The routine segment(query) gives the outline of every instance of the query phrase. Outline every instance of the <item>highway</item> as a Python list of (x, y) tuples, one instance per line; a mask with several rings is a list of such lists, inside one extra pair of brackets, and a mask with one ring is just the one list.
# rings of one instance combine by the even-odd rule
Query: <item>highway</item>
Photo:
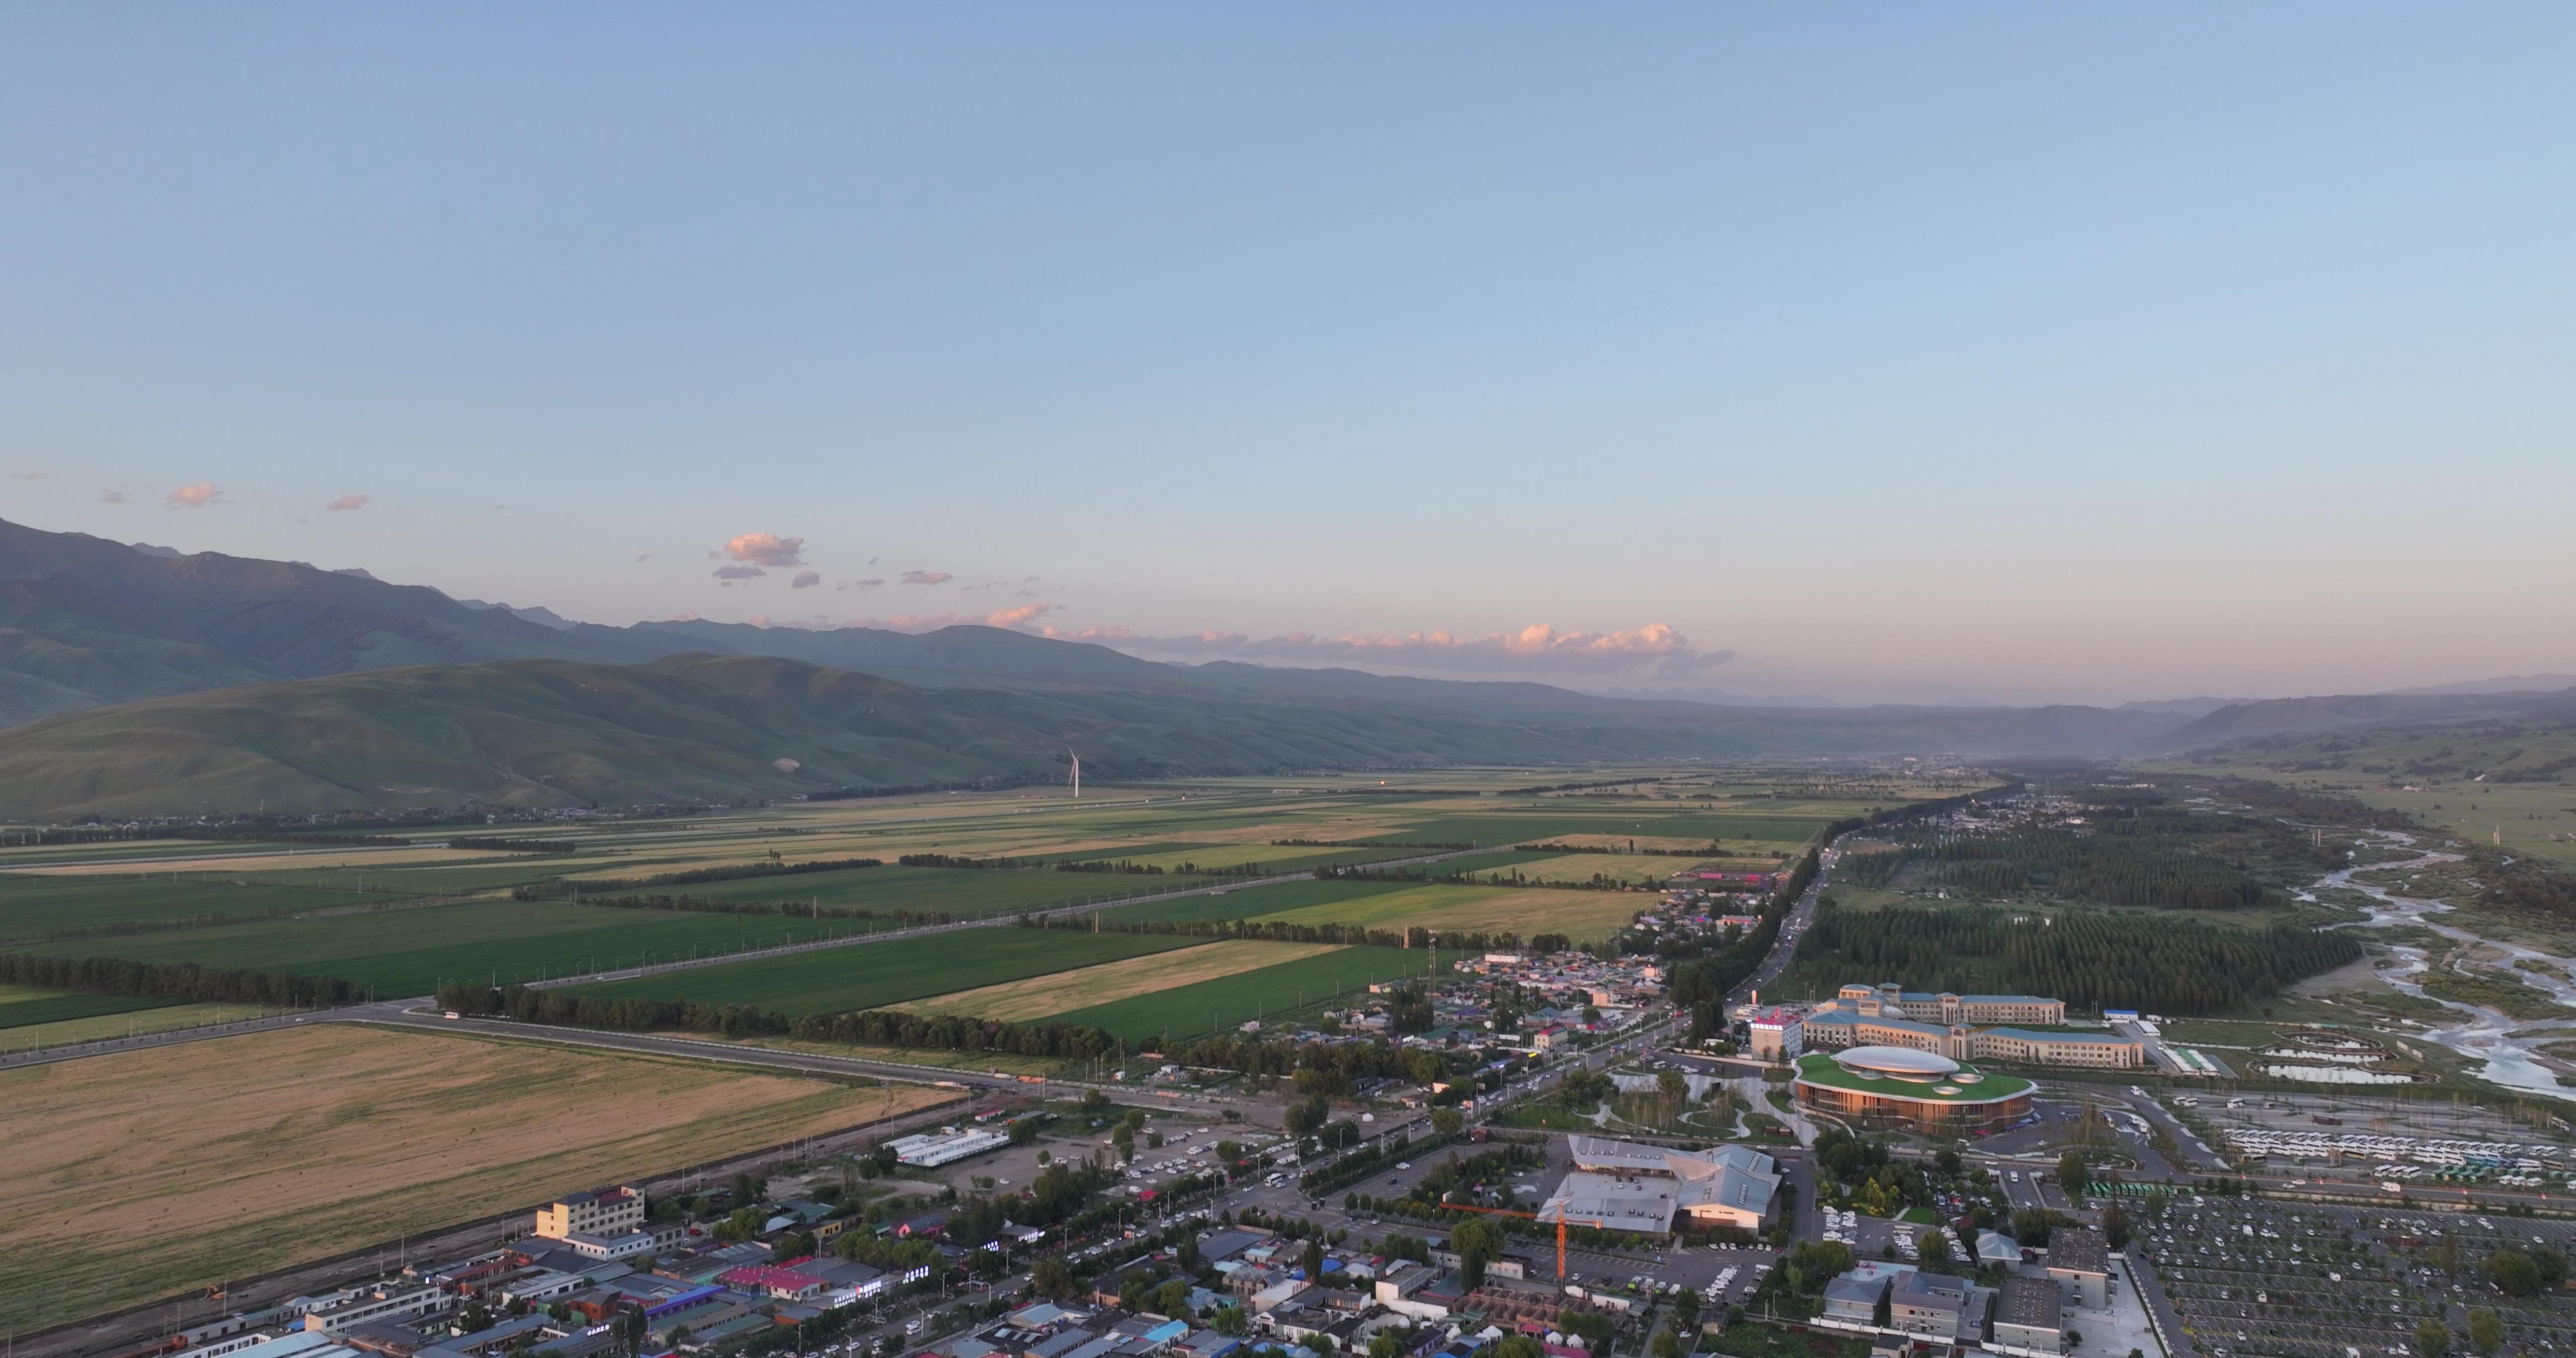
[(1799, 940), (1812, 922), (1819, 901), (1839, 852), (1829, 844), (1821, 850), (1817, 875), (1784, 918), (1771, 951), (1753, 974), (1728, 994), (1724, 1007), (1730, 1008), (1741, 1003), (1780, 975), (1792, 960)]

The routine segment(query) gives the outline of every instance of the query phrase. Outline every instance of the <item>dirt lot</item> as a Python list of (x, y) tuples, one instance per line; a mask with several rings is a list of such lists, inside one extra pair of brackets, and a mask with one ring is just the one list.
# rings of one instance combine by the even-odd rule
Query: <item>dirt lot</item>
[(1013, 1021), (1027, 1021), (1157, 991), (1215, 979), (1334, 950), (1334, 945), (1230, 940), (933, 997), (895, 1007), (927, 1014), (949, 1014)]
[(932, 1090), (850, 1086), (666, 1060), (438, 1035), (333, 1027), (273, 1032), (0, 1073), (0, 1136), (11, 1172), (0, 1180), (0, 1327), (25, 1331), (539, 1202), (552, 1195), (888, 1117), (941, 1097)]

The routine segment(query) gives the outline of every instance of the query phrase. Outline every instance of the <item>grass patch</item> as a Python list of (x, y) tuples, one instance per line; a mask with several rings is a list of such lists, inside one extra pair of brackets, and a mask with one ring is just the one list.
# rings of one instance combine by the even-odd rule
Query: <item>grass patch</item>
[(1206, 940), (1181, 936), (1083, 932), (999, 926), (960, 933), (937, 934), (735, 963), (574, 988), (576, 993), (601, 997), (682, 998), (705, 1004), (748, 1004), (790, 1015), (835, 1013), (884, 1007), (1155, 954), (1208, 946)]
[(1787, 1327), (1748, 1320), (1707, 1337), (1703, 1345), (1705, 1351), (1742, 1358), (1867, 1358), (1872, 1346), (1867, 1340), (1817, 1331), (1794, 1332)]
[(0, 1072), (0, 1136), (12, 1147), (13, 1209), (0, 1224), (0, 1324), (19, 1333), (537, 1203), (553, 1195), (862, 1124), (937, 1100), (936, 1091), (841, 1085), (686, 1062), (440, 1035), (323, 1025)]
[(2501, 974), (2484, 971), (2465, 973), (2434, 966), (2415, 978), (2428, 995), (2494, 1009), (2518, 1020), (2557, 1019), (2576, 1019), (2576, 1009), (2556, 1002), (2548, 993)]

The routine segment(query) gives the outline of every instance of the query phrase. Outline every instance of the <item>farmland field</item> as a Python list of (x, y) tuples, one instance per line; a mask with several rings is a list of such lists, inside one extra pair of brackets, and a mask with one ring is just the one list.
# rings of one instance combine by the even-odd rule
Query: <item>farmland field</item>
[(1256, 970), (1333, 951), (1334, 946), (1235, 940), (1225, 940), (1032, 978), (943, 994), (897, 1006), (913, 1012), (1014, 1021), (1028, 1021)]
[(1302, 907), (1358, 899), (1411, 889), (1406, 883), (1347, 880), (1308, 879), (1130, 906), (1112, 907), (1102, 912), (1105, 919), (1131, 923), (1238, 919), (1284, 912)]
[(380, 906), (407, 899), (462, 896), (545, 879), (555, 870), (527, 862), (494, 862), (486, 857), (447, 867), (324, 867), (137, 875), (127, 870), (76, 875), (48, 875), (23, 872), (0, 874), (0, 942), (34, 941), (56, 931), (110, 929), (140, 923), (173, 924), (217, 915), (236, 921), (354, 906)]
[(1166, 1034), (1175, 1039), (1201, 1036), (1255, 1019), (1276, 1020), (1293, 1011), (1311, 1008), (1364, 989), (1368, 984), (1423, 972), (1431, 960), (1426, 951), (1357, 946), (1340, 948), (1254, 970), (1054, 1015), (1063, 1022), (1101, 1027), (1124, 1038), (1139, 1039)]
[(211, 967), (285, 971), (342, 978), (387, 997), (430, 994), (443, 979), (478, 978), (506, 984), (631, 965), (648, 953), (657, 960), (739, 951), (756, 946), (868, 932), (871, 922), (635, 910), (552, 902), (524, 903), (502, 900), (385, 910), (320, 918), (269, 921), (117, 938), (64, 940), (35, 946), (29, 951), (64, 956), (100, 955), (153, 962), (195, 961)]
[[(101, 1013), (89, 1017), (0, 1027), (0, 1053), (65, 1045), (227, 1023), (291, 1012), (236, 1002), (159, 1004), (147, 1000), (148, 1007)], [(112, 1000), (130, 997), (86, 996), (91, 999)]]
[(1775, 866), (1771, 860), (1726, 860), (1654, 855), (1604, 854), (1572, 854), (1538, 859), (1504, 871), (1503, 877), (1515, 872), (1528, 881), (1590, 881), (1597, 876), (1613, 881), (1657, 887), (1676, 874), (1702, 867), (1722, 867), (1734, 863), (1738, 871), (1770, 871)]
[(34, 941), (60, 930), (182, 920), (211, 915), (241, 918), (382, 900), (348, 888), (263, 884), (241, 885), (232, 877), (203, 874), (183, 876), (39, 876), (15, 873), (0, 875), (0, 942)]
[(962, 918), (980, 918), (1175, 890), (1208, 884), (1195, 878), (1136, 874), (1066, 872), (1047, 869), (988, 869), (888, 866), (631, 889), (642, 894), (687, 895), (701, 899), (766, 903), (817, 903), (824, 907), (861, 908), (877, 911), (943, 912)]
[[(147, 997), (59, 991), (20, 986), (0, 985), (0, 1030), (33, 1025), (55, 1025), (105, 1015), (115, 1015), (156, 1007), (165, 1001)], [(56, 1034), (48, 1034), (47, 1043), (78, 1040)], [(7, 1039), (0, 1039), (0, 1048), (8, 1045)]]
[(837, 1085), (689, 1062), (324, 1024), (0, 1072), (0, 1138), (12, 1147), (12, 1209), (0, 1223), (0, 1326), (21, 1332), (535, 1203), (550, 1196), (861, 1124), (937, 1101), (938, 1091)]
[(1448, 885), (1425, 885), (1367, 897), (1263, 913), (1255, 917), (1301, 923), (1358, 925), (1395, 932), (1410, 927), (1486, 932), (1513, 932), (1524, 935), (1561, 931), (1580, 943), (1604, 937), (1627, 924), (1638, 912), (1656, 903), (1657, 898), (1647, 893)]
[(681, 998), (704, 1004), (752, 1004), (766, 1011), (795, 1015), (833, 1013), (891, 1006), (936, 996), (1207, 944), (1198, 938), (997, 926), (837, 948), (577, 987), (573, 993), (612, 998)]

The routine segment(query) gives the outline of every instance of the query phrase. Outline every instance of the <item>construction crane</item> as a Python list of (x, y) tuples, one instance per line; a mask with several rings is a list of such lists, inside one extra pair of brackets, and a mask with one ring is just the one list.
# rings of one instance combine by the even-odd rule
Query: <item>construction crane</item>
[[(1556, 1218), (1556, 1278), (1562, 1283), (1567, 1276), (1566, 1258), (1568, 1217), (1561, 1213)], [(1535, 1213), (1506, 1209), (1481, 1207), (1455, 1203), (1444, 1202), (1437, 1205), (1445, 1209), (1514, 1217), (1533, 1220), (1542, 1220)], [(1573, 1223), (1609, 1229), (1609, 1224), (1595, 1219), (1571, 1219)]]

